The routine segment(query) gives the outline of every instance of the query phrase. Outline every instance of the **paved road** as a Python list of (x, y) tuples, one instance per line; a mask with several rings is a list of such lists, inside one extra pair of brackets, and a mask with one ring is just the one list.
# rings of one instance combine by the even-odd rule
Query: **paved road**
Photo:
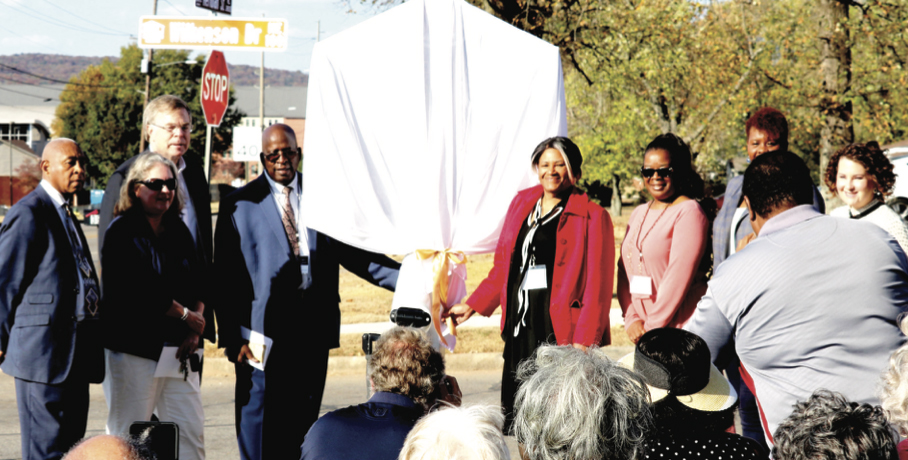
[[(239, 459), (234, 430), (234, 416), (233, 377), (228, 375), (206, 375), (203, 382), (203, 404), (205, 412), (205, 435), (207, 459)], [(18, 419), (13, 378), (0, 373), (0, 460), (20, 459), (20, 443)], [(362, 402), (366, 399), (365, 378), (361, 375), (329, 376), (322, 408), (322, 413)], [(469, 404), (487, 403), (492, 404), (498, 403), (500, 387), (500, 370), (467, 372), (456, 375), (464, 393), (464, 403)], [(101, 385), (92, 385), (87, 435), (103, 434), (107, 410)], [(519, 458), (516, 454), (516, 443), (511, 439), (514, 460)]]

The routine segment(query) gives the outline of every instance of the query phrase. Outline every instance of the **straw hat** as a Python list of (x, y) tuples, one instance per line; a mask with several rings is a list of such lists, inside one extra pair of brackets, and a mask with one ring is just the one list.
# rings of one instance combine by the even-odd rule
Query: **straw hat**
[[(670, 395), (686, 406), (700, 411), (713, 412), (725, 410), (733, 406), (737, 400), (737, 393), (720, 371), (711, 363), (709, 351), (704, 341), (694, 334), (683, 330), (666, 328), (649, 331), (641, 337), (634, 352), (623, 357), (619, 362), (623, 366), (636, 372), (642, 376), (653, 402), (658, 402)], [(676, 370), (676, 376), (672, 374), (666, 366), (644, 354), (639, 346), (649, 340), (672, 340), (679, 344), (684, 340), (690, 340), (695, 337), (693, 341), (696, 345), (694, 351), (685, 357), (679, 357), (683, 362), (680, 370)]]

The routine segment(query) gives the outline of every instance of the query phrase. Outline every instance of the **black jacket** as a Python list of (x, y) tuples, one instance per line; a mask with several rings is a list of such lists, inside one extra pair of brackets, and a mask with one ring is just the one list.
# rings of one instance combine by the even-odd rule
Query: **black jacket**
[(179, 346), (191, 330), (181, 319), (164, 316), (174, 300), (190, 309), (202, 298), (205, 267), (195, 250), (190, 232), (178, 216), (168, 213), (165, 217), (165, 231), (159, 236), (155, 235), (141, 208), (134, 207), (112, 222), (101, 254), (102, 272), (102, 300), (104, 311), (102, 322), (105, 348), (150, 359), (157, 360), (164, 345)]

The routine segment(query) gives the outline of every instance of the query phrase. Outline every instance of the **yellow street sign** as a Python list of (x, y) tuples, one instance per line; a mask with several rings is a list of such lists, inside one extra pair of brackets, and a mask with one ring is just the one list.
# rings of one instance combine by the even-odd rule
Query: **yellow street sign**
[(209, 16), (201, 17), (169, 16), (143, 16), (140, 18), (138, 43), (140, 48), (167, 49), (207, 49), (216, 48), (224, 50), (285, 51), (288, 45), (288, 27), (286, 19), (246, 18), (238, 18), (222, 19)]

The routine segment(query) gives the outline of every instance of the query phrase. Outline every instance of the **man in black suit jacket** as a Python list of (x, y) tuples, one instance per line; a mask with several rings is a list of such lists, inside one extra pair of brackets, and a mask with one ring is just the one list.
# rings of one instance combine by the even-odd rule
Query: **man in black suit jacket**
[(79, 225), (71, 216), (69, 204), (73, 194), (81, 189), (86, 178), (87, 158), (75, 142), (68, 139), (57, 139), (46, 145), (40, 164), (43, 179), (38, 187), (9, 210), (0, 229), (0, 272), (0, 361), (3, 372), (15, 377), (23, 459), (58, 459), (84, 436), (89, 406), (89, 383), (100, 383), (104, 376), (103, 350), (100, 345), (97, 329), (99, 291), (97, 278), (88, 245)]
[[(170, 95), (162, 95), (149, 102), (144, 114), (145, 124), (143, 131), (148, 143), (148, 150), (160, 154), (169, 159), (176, 165), (179, 171), (180, 188), (188, 192), (188, 197), (184, 196), (184, 209), (182, 213), (182, 219), (191, 232), (198, 251), (208, 274), (212, 259), (212, 232), (210, 198), (207, 179), (201, 164), (197, 161), (187, 160), (184, 156), (190, 144), (190, 134), (193, 127), (188, 105), (178, 97)], [(136, 157), (132, 157), (122, 164), (109, 178), (99, 215), (98, 240), (99, 249), (103, 248), (104, 238), (107, 229), (113, 218), (113, 209), (120, 196), (120, 189)], [(207, 327), (202, 337), (215, 342), (213, 308), (206, 308), (204, 312)]]

